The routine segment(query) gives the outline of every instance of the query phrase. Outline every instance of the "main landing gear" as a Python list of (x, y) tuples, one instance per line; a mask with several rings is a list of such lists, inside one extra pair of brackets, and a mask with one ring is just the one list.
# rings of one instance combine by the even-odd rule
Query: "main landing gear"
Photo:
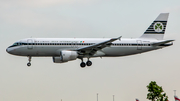
[(28, 60), (29, 62), (27, 64), (28, 67), (31, 66), (31, 56), (28, 56)]
[(81, 59), (82, 61), (80, 65), (83, 69), (87, 64), (87, 66), (91, 66), (92, 64), (92, 62), (88, 59), (89, 60), (85, 63), (84, 61), (83, 63), (83, 59)]

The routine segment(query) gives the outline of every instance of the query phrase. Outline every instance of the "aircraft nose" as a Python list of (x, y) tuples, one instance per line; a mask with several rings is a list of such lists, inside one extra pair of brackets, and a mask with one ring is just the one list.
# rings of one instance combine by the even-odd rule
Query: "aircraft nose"
[(6, 50), (7, 53), (11, 54), (16, 55), (16, 50), (10, 47), (9, 46)]
[(8, 47), (6, 50), (7, 53), (9, 53)]
[(6, 51), (7, 53), (11, 53), (9, 48), (7, 48)]

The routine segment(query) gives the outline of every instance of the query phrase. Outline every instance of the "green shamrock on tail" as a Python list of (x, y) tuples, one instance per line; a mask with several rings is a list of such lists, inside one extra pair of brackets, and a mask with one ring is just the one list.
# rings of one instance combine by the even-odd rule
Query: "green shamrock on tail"
[(156, 31), (158, 28), (162, 30), (162, 25), (160, 24), (156, 24), (155, 27)]

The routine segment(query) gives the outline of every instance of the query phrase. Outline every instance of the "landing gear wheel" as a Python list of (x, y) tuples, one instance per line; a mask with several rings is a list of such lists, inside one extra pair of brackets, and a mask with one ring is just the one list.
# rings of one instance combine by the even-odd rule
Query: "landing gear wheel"
[(87, 61), (86, 64), (87, 66), (91, 66), (92, 64), (92, 62), (91, 61)]
[(86, 64), (85, 62), (81, 62), (80, 66), (83, 68), (87, 65)]
[(28, 68), (30, 65), (31, 67), (31, 63), (27, 63)]

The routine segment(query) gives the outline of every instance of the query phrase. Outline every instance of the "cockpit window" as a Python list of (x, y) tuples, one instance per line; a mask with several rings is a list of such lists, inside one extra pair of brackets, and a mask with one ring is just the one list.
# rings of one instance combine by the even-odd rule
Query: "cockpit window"
[(17, 42), (12, 45), (16, 46), (18, 45), (18, 44)]
[(22, 43), (18, 42), (15, 43), (9, 47), (13, 47), (23, 45)]

